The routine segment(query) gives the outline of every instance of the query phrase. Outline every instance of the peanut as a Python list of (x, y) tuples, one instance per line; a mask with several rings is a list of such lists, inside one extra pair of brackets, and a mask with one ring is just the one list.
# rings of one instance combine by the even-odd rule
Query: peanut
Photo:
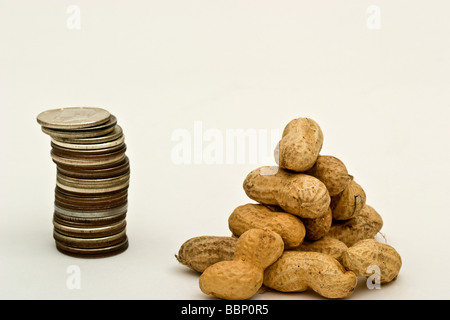
[(323, 134), (321, 128), (314, 120), (307, 118), (298, 118), (289, 122), (284, 129), (281, 140), (279, 142), (275, 151), (275, 160), (280, 167), (298, 172), (306, 171), (312, 167), (316, 161), (323, 144)]
[(178, 255), (174, 255), (178, 261), (188, 267), (196, 271), (201, 273), (208, 267), (220, 261), (230, 260), (233, 258), (235, 246), (238, 239), (232, 237), (218, 236), (198, 236), (190, 239), (183, 243), (179, 250)]
[(380, 282), (385, 283), (389, 282), (397, 278), (402, 264), (401, 258), (397, 251), (391, 246), (377, 241), (374, 239), (366, 239), (358, 242), (352, 246), (343, 254), (342, 261), (345, 268), (354, 272), (358, 276), (370, 277), (372, 273), (368, 273), (368, 266), (375, 266), (379, 267), (380, 273)]
[(327, 235), (328, 236), (335, 238), (345, 243), (349, 247), (361, 240), (365, 239), (374, 238), (376, 234), (380, 231), (383, 225), (383, 221), (380, 215), (376, 212), (374, 208), (366, 204), (354, 218), (344, 221), (334, 221)]
[(302, 218), (308, 218), (312, 219), (320, 217), (326, 214), (331, 200), (326, 186), (318, 179), (309, 175), (289, 172), (277, 167), (261, 167), (248, 174), (243, 183), (243, 187), (248, 197), (264, 205), (275, 205), (279, 206), (286, 212), (297, 215)]
[(300, 251), (310, 251), (323, 253), (329, 255), (334, 258), (340, 262), (343, 254), (347, 251), (348, 247), (341, 241), (337, 239), (329, 237), (330, 236), (326, 236), (316, 241), (304, 241), (300, 247), (294, 249)]
[(251, 298), (262, 286), (264, 270), (278, 259), (284, 251), (284, 243), (280, 235), (273, 231), (258, 229), (250, 229), (241, 235), (236, 244), (233, 260), (219, 262), (207, 268), (200, 277), (199, 284), (201, 291), (207, 294), (211, 294), (219, 298), (230, 300), (242, 300)]
[(343, 191), (339, 194), (331, 198), (331, 206), (333, 214), (333, 219), (338, 220), (346, 220), (350, 219), (356, 215), (362, 208), (365, 204), (366, 200), (366, 195), (364, 191), (360, 185), (353, 180), (352, 180)]
[(323, 216), (318, 218), (312, 219), (302, 219), (305, 227), (306, 231), (305, 239), (310, 240), (318, 240), (324, 236), (328, 233), (331, 227), (332, 223), (332, 212), (330, 207), (327, 213)]
[(314, 176), (324, 183), (327, 188), (329, 192), (330, 196), (335, 196), (342, 192), (345, 189), (352, 179), (352, 176), (349, 175), (346, 167), (344, 163), (339, 159), (333, 156), (325, 155), (319, 155), (313, 167), (304, 173)]
[(286, 248), (291, 248), (299, 246), (302, 242), (305, 236), (305, 227), (299, 218), (291, 214), (279, 211), (273, 212), (268, 208), (260, 204), (246, 204), (236, 208), (229, 217), (228, 222), (230, 231), (235, 235), (239, 237), (246, 231), (253, 228), (267, 229), (278, 233), (282, 238)]
[(302, 251), (285, 251), (281, 257), (264, 272), (264, 285), (275, 290), (285, 292), (299, 292), (304, 291), (310, 288), (317, 293), (326, 298), (344, 298), (350, 296), (353, 292), (357, 284), (357, 276), (351, 271), (346, 271), (342, 265), (337, 260), (326, 254), (315, 252), (303, 252)]

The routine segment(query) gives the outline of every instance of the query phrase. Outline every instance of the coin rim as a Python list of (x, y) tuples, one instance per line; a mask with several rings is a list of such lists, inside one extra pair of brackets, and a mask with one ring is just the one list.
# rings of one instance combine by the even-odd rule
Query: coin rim
[[(40, 113), (37, 117), (37, 121), (41, 126), (52, 129), (76, 129), (90, 127), (98, 125), (109, 121), (111, 115), (110, 112), (105, 109), (96, 107), (63, 107), (61, 108), (50, 109)], [(87, 110), (87, 109), (96, 111), (104, 113), (104, 116), (100, 119), (93, 121), (85, 121), (77, 123), (69, 124), (64, 124), (53, 122), (46, 121), (42, 118), (49, 114), (62, 111), (69, 109)]]

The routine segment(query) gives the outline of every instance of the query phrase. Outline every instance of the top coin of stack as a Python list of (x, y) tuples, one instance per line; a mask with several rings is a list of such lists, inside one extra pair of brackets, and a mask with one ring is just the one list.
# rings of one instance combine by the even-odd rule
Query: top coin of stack
[(87, 107), (69, 107), (44, 111), (37, 116), (37, 121), (41, 126), (42, 131), (51, 137), (51, 157), (57, 168), (55, 195), (55, 207), (53, 219), (54, 229), (53, 235), (56, 242), (57, 249), (65, 254), (82, 257), (97, 257), (110, 256), (124, 251), (128, 246), (128, 239), (126, 233), (126, 223), (125, 219), (127, 211), (130, 170), (129, 160), (125, 153), (126, 149), (122, 128), (117, 124), (117, 118), (104, 109)]

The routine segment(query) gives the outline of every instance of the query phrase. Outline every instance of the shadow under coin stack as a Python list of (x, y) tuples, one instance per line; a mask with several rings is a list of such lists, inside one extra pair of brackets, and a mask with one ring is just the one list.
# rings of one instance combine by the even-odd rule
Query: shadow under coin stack
[(100, 108), (80, 107), (70, 107), (45, 111), (38, 115), (37, 120), (41, 127), (42, 131), (51, 137), (51, 156), (57, 167), (54, 214), (53, 219), (54, 229), (53, 236), (55, 240), (57, 249), (64, 254), (80, 257), (102, 257), (111, 256), (125, 251), (128, 247), (128, 239), (126, 233), (126, 219), (130, 170), (129, 160), (125, 153), (126, 147), (122, 130), (117, 123), (117, 119), (106, 110)]

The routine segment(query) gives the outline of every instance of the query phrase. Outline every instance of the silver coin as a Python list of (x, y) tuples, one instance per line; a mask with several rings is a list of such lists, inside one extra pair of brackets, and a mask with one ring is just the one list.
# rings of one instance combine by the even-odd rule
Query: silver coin
[(118, 216), (122, 215), (127, 212), (128, 204), (122, 206), (117, 208), (107, 210), (97, 211), (91, 212), (93, 211), (68, 210), (54, 205), (55, 214), (62, 216), (81, 218), (88, 218), (93, 219), (111, 217)]
[(79, 248), (99, 248), (106, 247), (117, 244), (119, 242), (123, 241), (126, 236), (126, 228), (116, 234), (108, 236), (95, 238), (84, 238), (72, 237), (61, 234), (54, 229), (53, 235), (54, 239), (66, 245)]
[(122, 134), (118, 139), (101, 143), (87, 144), (78, 144), (62, 142), (58, 140), (56, 140), (53, 136), (51, 139), (54, 144), (61, 147), (69, 149), (80, 150), (93, 150), (106, 149), (114, 147), (124, 143), (125, 139), (124, 135)]
[(115, 177), (99, 179), (90, 179), (76, 178), (65, 176), (57, 171), (57, 182), (64, 185), (64, 186), (71, 187), (86, 189), (103, 189), (122, 185), (129, 182), (130, 176), (130, 171), (122, 175)]
[(109, 120), (111, 115), (108, 111), (101, 108), (87, 107), (68, 107), (62, 108), (48, 110), (41, 113), (37, 116), (37, 121), (41, 126), (52, 129), (77, 129), (90, 127), (105, 123)]
[(125, 229), (126, 225), (126, 221), (122, 220), (105, 226), (101, 226), (77, 227), (65, 225), (60, 223), (54, 219), (53, 220), (54, 229), (61, 234), (68, 236), (73, 236), (85, 238), (90, 238), (106, 236), (112, 235), (117, 233)]
[(98, 159), (74, 159), (66, 158), (58, 156), (51, 152), (51, 156), (53, 160), (56, 164), (68, 165), (69, 166), (92, 167), (96, 167), (108, 165), (112, 165), (119, 162), (123, 160), (126, 156), (124, 152), (116, 154), (106, 158)]
[(103, 136), (108, 134), (114, 131), (114, 127), (109, 127), (97, 130), (83, 131), (68, 131), (49, 129), (45, 127), (41, 127), (41, 130), (46, 134), (47, 134), (52, 137), (66, 138), (71, 139), (76, 139), (93, 138)]
[(121, 137), (123, 134), (122, 128), (118, 125), (116, 125), (111, 133), (107, 134), (107, 135), (95, 137), (85, 138), (77, 138), (71, 137), (67, 138), (61, 137), (54, 137), (53, 135), (52, 139), (59, 142), (71, 144), (87, 144), (85, 145), (98, 144), (108, 142), (115, 140)]

